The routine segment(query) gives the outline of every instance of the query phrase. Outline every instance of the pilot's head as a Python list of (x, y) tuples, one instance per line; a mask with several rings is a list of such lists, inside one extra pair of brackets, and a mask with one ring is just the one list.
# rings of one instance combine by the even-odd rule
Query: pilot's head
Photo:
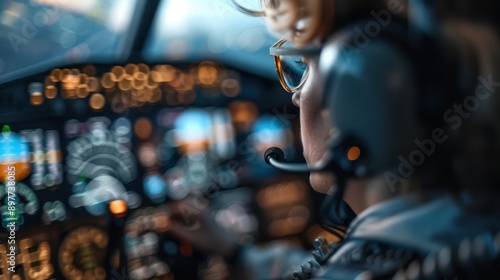
[[(417, 190), (456, 190), (464, 184), (472, 184), (457, 177), (455, 144), (462, 142), (455, 137), (454, 125), (464, 114), (453, 109), (453, 102), (462, 102), (465, 97), (454, 92), (456, 84), (449, 88), (438, 89), (447, 83), (446, 79), (456, 78), (453, 73), (442, 75), (444, 71), (450, 70), (444, 60), (434, 62), (435, 67), (423, 64), (406, 50), (405, 42), (397, 42), (390, 36), (381, 35), (394, 22), (415, 24), (425, 32), (426, 24), (432, 21), (424, 13), (429, 11), (425, 1), (387, 0), (366, 1), (360, 0), (257, 0), (261, 6), (260, 12), (241, 9), (248, 13), (264, 17), (269, 28), (282, 38), (270, 51), (275, 60), (281, 84), (292, 96), (293, 104), (300, 108), (301, 136), (306, 160), (310, 164), (320, 161), (332, 145), (353, 134), (364, 146), (368, 162), (365, 167), (371, 171), (370, 180), (352, 180), (348, 183), (345, 199), (356, 211), (394, 194)], [(330, 173), (313, 173), (310, 178), (311, 184), (317, 191), (328, 192), (335, 181), (335, 176)], [(472, 92), (478, 84), (477, 75), (488, 73), (474, 72), (470, 81)], [(467, 68), (467, 63), (462, 60), (462, 54), (453, 54), (457, 64)], [(423, 46), (423, 61), (436, 53)], [(407, 19), (408, 14), (417, 15), (423, 20)], [(428, 73), (435, 73), (438, 81), (428, 82), (434, 78)], [(481, 57), (478, 66), (489, 60)], [(233, 0), (238, 4), (244, 5), (244, 1)], [(477, 51), (487, 57), (492, 57), (485, 52)], [(471, 151), (472, 157), (479, 155), (475, 151)], [(466, 47), (465, 42), (458, 42), (462, 47)], [(461, 166), (459, 173), (466, 174)], [(424, 85), (435, 83), (436, 87)], [(419, 47), (410, 42), (410, 47)], [(485, 136), (481, 139), (496, 139)], [(453, 112), (445, 115), (449, 108)]]
[[(262, 11), (252, 11), (246, 10), (247, 13), (264, 17), (270, 30), (277, 34), (282, 38), (271, 50), (278, 68), (278, 75), (284, 88), (292, 94), (292, 101), (294, 105), (300, 108), (301, 138), (304, 149), (304, 155), (308, 163), (312, 164), (321, 160), (338, 134), (338, 130), (332, 124), (330, 119), (332, 115), (325, 106), (324, 97), (332, 93), (333, 88), (325, 89), (324, 80), (330, 77), (321, 77), (320, 68), (322, 52), (325, 45), (344, 27), (354, 22), (358, 19), (372, 17), (370, 11), (377, 13), (376, 17), (383, 21), (389, 21), (397, 16), (404, 17), (405, 1), (387, 0), (368, 1), (318, 0), (309, 1), (293, 0), (268, 0), (260, 2)], [(326, 173), (312, 173), (310, 178), (311, 184), (315, 190), (326, 193), (335, 182), (334, 174)], [(354, 86), (364, 84), (370, 87), (367, 77), (357, 77), (352, 82), (353, 90), (357, 90)], [(361, 181), (351, 181), (350, 184), (356, 184), (356, 188), (348, 188), (345, 199), (349, 200), (349, 190), (355, 189), (359, 191), (365, 183)], [(409, 112), (407, 117), (403, 116), (402, 120), (413, 118)], [(355, 94), (346, 88), (344, 94)], [(376, 119), (373, 116), (363, 115), (363, 117)], [(354, 60), (349, 67), (355, 69)], [(349, 87), (350, 81), (341, 86)], [(375, 24), (385, 24), (378, 22), (374, 19)], [(352, 206), (358, 202), (350, 202)], [(239, 4), (244, 5), (244, 3), (235, 1)]]

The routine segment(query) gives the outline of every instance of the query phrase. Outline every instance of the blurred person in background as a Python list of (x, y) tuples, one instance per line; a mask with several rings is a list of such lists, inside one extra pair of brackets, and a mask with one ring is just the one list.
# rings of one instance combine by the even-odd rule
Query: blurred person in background
[[(346, 228), (339, 244), (328, 244), (321, 240), (316, 241), (314, 256), (303, 250), (283, 244), (273, 244), (263, 247), (251, 244), (239, 244), (235, 237), (218, 226), (208, 212), (191, 213), (188, 218), (196, 220), (198, 226), (194, 228), (184, 224), (185, 217), (173, 221), (171, 233), (207, 252), (220, 254), (233, 264), (236, 279), (387, 279), (396, 275), (397, 279), (439, 279), (457, 277), (484, 279), (493, 275), (488, 269), (493, 262), (499, 263), (500, 243), (500, 219), (498, 206), (500, 175), (500, 125), (498, 116), (500, 84), (499, 38), (493, 21), (480, 20), (483, 12), (493, 8), (493, 2), (482, 1), (472, 17), (467, 11), (472, 1), (439, 2), (433, 7), (423, 1), (378, 0), (371, 1), (351, 0), (264, 0), (259, 11), (252, 11), (237, 5), (246, 14), (264, 17), (269, 28), (283, 38), (272, 49), (281, 83), (292, 96), (292, 103), (300, 109), (301, 136), (306, 162), (311, 166), (328, 159), (327, 155), (340, 151), (334, 157), (348, 156), (354, 167), (348, 175), (331, 170), (310, 173), (310, 184), (316, 191), (340, 196), (349, 205), (343, 213), (323, 208), (330, 220), (341, 222), (332, 228), (335, 234)], [(172, 205), (172, 211), (180, 215), (182, 204)], [(439, 15), (440, 21), (432, 25), (431, 15)], [(348, 154), (352, 147), (360, 148), (354, 156)]]

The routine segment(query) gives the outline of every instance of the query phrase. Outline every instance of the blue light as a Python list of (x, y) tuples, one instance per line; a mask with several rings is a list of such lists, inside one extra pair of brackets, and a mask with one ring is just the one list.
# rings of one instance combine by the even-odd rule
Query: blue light
[(193, 109), (183, 113), (179, 115), (174, 124), (175, 130), (176, 139), (178, 144), (182, 144), (188, 142), (195, 142), (207, 140), (211, 137), (212, 129), (212, 124), (210, 116), (207, 112), (197, 109)]
[(0, 134), (0, 162), (23, 162), (29, 160), (29, 147), (25, 139), (16, 134), (11, 132), (9, 132)]
[(144, 191), (150, 200), (155, 203), (161, 203), (165, 201), (168, 191), (167, 185), (163, 180), (161, 176), (157, 174), (152, 174), (154, 175), (149, 175), (145, 178), (143, 183)]

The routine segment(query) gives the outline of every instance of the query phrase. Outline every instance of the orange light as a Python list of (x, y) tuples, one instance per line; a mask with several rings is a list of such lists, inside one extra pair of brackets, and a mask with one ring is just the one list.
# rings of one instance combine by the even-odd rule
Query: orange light
[(61, 80), (62, 76), (62, 71), (59, 69), (53, 69), (50, 74), (50, 77), (53, 82), (59, 82)]
[(134, 127), (134, 131), (136, 135), (139, 139), (146, 139), (150, 137), (152, 133), (152, 125), (150, 120), (146, 118), (139, 118), (135, 123)]
[(41, 92), (33, 92), (32, 91), (30, 101), (31, 99), (31, 104), (37, 106), (42, 104), (44, 100), (44, 98)]
[(353, 161), (358, 160), (361, 155), (361, 151), (359, 147), (355, 146), (354, 146), (350, 148), (349, 148), (346, 155), (348, 159), (348, 160)]
[(157, 66), (156, 67), (156, 72), (157, 70), (160, 75), (160, 79), (162, 80), (157, 80), (157, 82), (171, 82), (177, 77), (178, 73), (177, 69), (175, 67), (168, 65), (159, 65)]
[(80, 98), (86, 98), (89, 94), (89, 92), (87, 84), (79, 84), (76, 91), (77, 92), (77, 96)]
[(80, 80), (80, 84), (87, 84), (89, 79), (88, 75), (83, 73), (79, 75)]
[(65, 68), (66, 69), (62, 69), (60, 75), (60, 80), (62, 81), (65, 77), (66, 76), (71, 74), (71, 71), (69, 69)]
[(109, 209), (112, 214), (116, 216), (120, 216), (124, 214), (125, 214), (128, 209), (128, 207), (125, 201), (121, 200), (115, 200), (109, 203)]
[(127, 75), (133, 76), (135, 72), (138, 72), (139, 70), (138, 66), (134, 64), (127, 64), (125, 67), (125, 71)]
[(209, 87), (214, 85), (217, 82), (219, 73), (218, 72), (217, 68), (212, 65), (214, 64), (208, 63), (203, 63), (198, 69), (198, 77), (199, 83), (203, 86)]
[(45, 79), (45, 86), (53, 85), (56, 83), (52, 80), (54, 79), (50, 76), (47, 76)]
[(115, 76), (115, 82), (121, 81), (125, 73), (125, 69), (123, 67), (119, 66), (114, 66), (111, 70), (111, 71)]
[(259, 113), (258, 108), (254, 103), (242, 101), (236, 101), (229, 104), (229, 109), (234, 123), (239, 131), (246, 131), (250, 129), (252, 124), (258, 116)]
[(192, 90), (195, 84), (195, 80), (193, 76), (189, 73), (184, 73), (186, 74), (182, 74), (181, 79), (181, 90), (185, 91), (189, 91)]
[(30, 162), (26, 161), (22, 161), (20, 162), (1, 162), (0, 165), (0, 182), (7, 182), (9, 175), (8, 176), (9, 167), (14, 166), (16, 171), (15, 177), (16, 181), (20, 181), (24, 179), (30, 175), (31, 173), (31, 167)]
[(143, 63), (137, 65), (138, 69), (138, 71), (143, 73), (146, 74), (149, 72), (149, 66), (148, 66), (145, 64), (141, 64)]
[(107, 72), (102, 76), (101, 81), (102, 87), (106, 89), (110, 89), (114, 86), (116, 78), (115, 74), (111, 72)]
[(97, 111), (101, 110), (104, 106), (106, 102), (105, 98), (102, 94), (98, 93), (94, 94), (93, 94), (90, 99), (89, 102), (90, 107), (94, 110)]
[(45, 91), (45, 97), (48, 99), (54, 99), (57, 95), (57, 88), (53, 85), (48, 85), (50, 86), (46, 86)]
[(50, 163), (57, 163), (61, 162), (62, 157), (61, 152), (60, 150), (51, 150), (46, 152), (46, 156), (45, 157), (47, 162)]
[(170, 227), (170, 218), (166, 212), (159, 210), (158, 209), (154, 215), (154, 219), (155, 225), (156, 230), (160, 231), (160, 232), (168, 230)]
[(157, 71), (150, 71), (148, 77), (147, 86), (151, 88), (157, 87), (158, 83), (162, 82), (162, 80), (161, 73)]
[(141, 72), (137, 72), (133, 74), (132, 87), (137, 90), (141, 90), (145, 88), (146, 84), (147, 75)]
[(63, 76), (62, 82), (62, 86), (65, 91), (74, 91), (80, 82), (80, 76), (78, 75), (74, 75), (71, 74)]
[(90, 92), (96, 92), (100, 90), (100, 86), (99, 81), (98, 79), (94, 77), (90, 77), (88, 80), (88, 85), (87, 83)]
[(118, 84), (118, 86), (121, 91), (128, 91), (132, 88), (132, 84), (133, 78), (131, 75), (125, 74), (124, 76), (123, 74), (123, 78)]
[(158, 88), (156, 88), (152, 90), (148, 90), (148, 92), (151, 92), (150, 97), (149, 103), (155, 103), (160, 101), (162, 96), (162, 93), (160, 89)]

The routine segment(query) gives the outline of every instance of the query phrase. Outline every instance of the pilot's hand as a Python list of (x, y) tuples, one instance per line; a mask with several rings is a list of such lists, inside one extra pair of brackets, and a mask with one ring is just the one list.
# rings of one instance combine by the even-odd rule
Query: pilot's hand
[(171, 222), (170, 233), (181, 240), (188, 242), (198, 249), (207, 253), (217, 253), (226, 258), (231, 258), (236, 252), (240, 245), (238, 243), (237, 238), (234, 233), (230, 232), (218, 225), (212, 216), (208, 204), (201, 201), (207, 201), (202, 198), (189, 197), (181, 201), (170, 204), (171, 218)]

